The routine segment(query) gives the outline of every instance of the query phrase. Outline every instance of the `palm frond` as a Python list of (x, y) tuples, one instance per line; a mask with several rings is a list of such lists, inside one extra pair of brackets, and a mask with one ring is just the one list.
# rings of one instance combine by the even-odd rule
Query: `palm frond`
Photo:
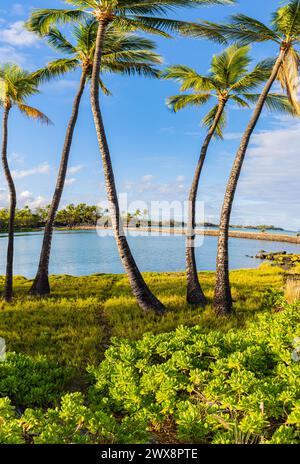
[(130, 62), (130, 61), (115, 60), (108, 64), (103, 64), (101, 71), (104, 72), (120, 74), (126, 74), (131, 76), (136, 75), (155, 78), (160, 78), (160, 71), (150, 64), (141, 62), (134, 61)]
[(171, 35), (155, 26), (150, 24), (149, 21), (144, 22), (146, 21), (131, 18), (127, 17), (118, 16), (114, 19), (113, 24), (114, 26), (121, 31), (126, 32), (132, 32), (141, 31), (143, 32), (161, 36), (167, 38), (171, 38)]
[(191, 37), (196, 38), (203, 38), (211, 40), (220, 44), (228, 44), (228, 39), (226, 38), (226, 34), (227, 30), (230, 26), (202, 20), (200, 23), (194, 23), (196, 22), (189, 23), (184, 27), (182, 27), (180, 31), (182, 35)]
[(138, 49), (132, 50), (121, 50), (117, 52), (106, 53), (103, 57), (102, 61), (102, 65), (104, 66), (114, 62), (131, 62), (136, 61), (141, 63), (145, 63), (162, 64), (162, 57), (156, 53), (148, 50)]
[(300, 0), (290, 0), (288, 4), (278, 9), (273, 16), (273, 19), (272, 23), (274, 28), (278, 33), (283, 35), (288, 38), (292, 38), (300, 35)]
[(112, 93), (110, 91), (105, 85), (102, 79), (100, 77), (99, 80), (99, 86), (102, 91), (104, 95), (108, 96), (112, 96)]
[(257, 64), (253, 70), (247, 73), (238, 80), (231, 86), (231, 90), (237, 92), (237, 93), (246, 92), (252, 89), (254, 89), (259, 85), (264, 82), (268, 79), (272, 71), (275, 61), (274, 59), (267, 59)]
[(39, 121), (40, 123), (49, 125), (53, 124), (49, 118), (43, 113), (37, 109), (20, 102), (18, 105), (19, 110), (25, 115), (29, 118), (31, 118)]
[(242, 46), (235, 44), (226, 49), (221, 53), (213, 56), (211, 67), (211, 72), (214, 76), (214, 80), (218, 82), (223, 88), (228, 88), (236, 83), (246, 72), (251, 61), (249, 54), (250, 48), (249, 46)]
[(73, 46), (61, 32), (56, 28), (51, 28), (47, 36), (48, 43), (59, 51), (68, 54), (72, 55), (72, 54), (76, 53), (76, 49)]
[(65, 24), (69, 22), (80, 21), (89, 17), (88, 13), (78, 9), (77, 10), (57, 9), (38, 9), (33, 11), (29, 19), (26, 24), (27, 29), (40, 35), (44, 35), (48, 34), (52, 26), (56, 24)]
[(273, 30), (260, 21), (258, 20), (243, 14), (236, 14), (231, 17), (231, 21), (230, 25), (226, 34), (227, 39), (237, 41), (243, 44), (250, 44), (256, 42), (262, 42), (271, 40), (280, 43), (282, 38)]
[(255, 42), (274, 41), (281, 44), (281, 37), (274, 31), (261, 22), (245, 15), (240, 14), (232, 16), (230, 22), (227, 24), (221, 24), (208, 21), (202, 21), (198, 23), (193, 23), (184, 30), (184, 34), (187, 35), (198, 38), (206, 38), (222, 44), (230, 42), (237, 42), (241, 45), (248, 45)]
[(162, 79), (171, 79), (181, 83), (180, 91), (185, 91), (190, 89), (194, 89), (196, 91), (205, 91), (212, 90), (215, 88), (213, 80), (208, 76), (204, 76), (200, 75), (193, 69), (187, 66), (181, 65), (175, 65), (165, 69), (161, 74)]
[(177, 112), (189, 106), (201, 106), (208, 102), (211, 97), (210, 93), (203, 93), (199, 94), (184, 94), (172, 96), (167, 99), (167, 105), (172, 111)]
[(248, 108), (250, 107), (248, 102), (242, 98), (243, 97), (244, 97), (244, 93), (243, 95), (242, 93), (242, 97), (241, 96), (233, 94), (228, 98), (236, 103), (238, 107), (244, 108)]
[(126, 0), (124, 1), (119, 1), (116, 10), (120, 12), (129, 13), (137, 15), (140, 14), (145, 15), (149, 14), (153, 15), (160, 14), (166, 14), (172, 11), (176, 8), (183, 7), (195, 7), (201, 5), (205, 6), (214, 5), (232, 5), (236, 0), (161, 0), (155, 1), (139, 0)]
[[(293, 116), (297, 116), (295, 109), (291, 104), (289, 100), (285, 95), (278, 93), (270, 93), (266, 99), (265, 106), (269, 111), (280, 112)], [(243, 94), (243, 96), (248, 102), (255, 105), (260, 97), (260, 94)]]
[[(206, 115), (202, 120), (202, 125), (206, 127), (207, 127), (208, 131), (212, 126), (215, 120), (219, 106), (215, 105)], [(226, 125), (226, 113), (224, 110), (217, 125), (214, 136), (218, 138), (223, 139), (223, 130)]]
[(80, 64), (79, 60), (70, 58), (71, 59), (58, 59), (48, 63), (44, 68), (40, 69), (32, 74), (33, 78), (37, 78), (39, 83), (46, 82), (56, 77), (58, 77), (75, 70)]
[(299, 71), (300, 57), (298, 52), (291, 46), (287, 51), (277, 77), (280, 83), (282, 88), (286, 93), (292, 106), (295, 108), (296, 112), (300, 115), (300, 108), (298, 96), (299, 82)]

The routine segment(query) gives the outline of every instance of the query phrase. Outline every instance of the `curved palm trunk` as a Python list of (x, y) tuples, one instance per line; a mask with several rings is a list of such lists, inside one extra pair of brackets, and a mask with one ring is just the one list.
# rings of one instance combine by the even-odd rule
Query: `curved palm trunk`
[(8, 163), (7, 156), (8, 130), (8, 119), (11, 106), (7, 104), (4, 106), (3, 123), (2, 161), (4, 173), (8, 184), (10, 196), (9, 216), (8, 233), (7, 263), (6, 268), (6, 275), (4, 293), (4, 297), (5, 301), (9, 302), (12, 300), (13, 292), (13, 270), (14, 248), (14, 227), (16, 204), (16, 191), (13, 179), (10, 170)]
[(146, 284), (137, 266), (124, 233), (120, 212), (112, 164), (99, 103), (99, 75), (101, 64), (103, 42), (108, 21), (100, 20), (98, 30), (92, 80), (91, 85), (91, 103), (98, 140), (102, 158), (106, 187), (107, 195), (110, 206), (110, 210), (112, 225), (118, 249), (122, 263), (128, 276), (130, 285), (140, 307), (145, 311), (153, 311), (159, 314), (163, 313), (165, 309), (161, 302), (154, 296)]
[(78, 91), (73, 104), (72, 114), (68, 126), (66, 134), (64, 146), (61, 159), (59, 172), (55, 190), (50, 207), (45, 227), (43, 241), (38, 269), (34, 282), (30, 290), (30, 294), (42, 296), (50, 294), (49, 275), (49, 264), (52, 241), (54, 223), (56, 215), (61, 199), (65, 183), (67, 172), (69, 158), (74, 132), (78, 117), (80, 104), (85, 87), (87, 76), (86, 71), (83, 70)]
[(207, 301), (200, 284), (197, 271), (195, 252), (195, 247), (196, 207), (196, 203), (200, 177), (207, 153), (208, 148), (224, 110), (227, 100), (223, 99), (219, 103), (217, 112), (213, 123), (207, 135), (203, 144), (190, 191), (189, 198), (188, 225), (187, 229), (186, 250), (186, 260), (187, 282), (187, 302), (190, 304), (194, 304), (204, 306), (206, 305)]
[(273, 68), (272, 73), (263, 90), (257, 104), (251, 119), (244, 134), (233, 165), (227, 186), (221, 214), (217, 255), (216, 270), (216, 283), (214, 301), (215, 312), (220, 315), (228, 315), (232, 313), (232, 300), (229, 277), (228, 234), (233, 201), (246, 152), (250, 141), (251, 136), (255, 128), (261, 114), (265, 102), (271, 88), (276, 79), (286, 53), (285, 49), (281, 49), (280, 53)]

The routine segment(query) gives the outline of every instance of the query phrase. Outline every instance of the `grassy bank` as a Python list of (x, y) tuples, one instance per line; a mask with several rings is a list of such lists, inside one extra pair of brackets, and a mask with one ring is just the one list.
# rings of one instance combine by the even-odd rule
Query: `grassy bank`
[[(110, 337), (125, 337), (131, 339), (138, 339), (146, 332), (160, 333), (173, 330), (180, 325), (200, 325), (205, 332), (214, 329), (226, 330), (233, 327), (241, 327), (248, 321), (252, 319), (257, 312), (261, 311), (267, 289), (280, 289), (283, 284), (283, 270), (264, 265), (257, 270), (240, 270), (231, 272), (233, 296), (235, 303), (236, 317), (231, 319), (219, 319), (214, 316), (211, 304), (204, 310), (195, 309), (185, 303), (185, 275), (180, 273), (145, 274), (146, 280), (150, 287), (169, 309), (163, 317), (142, 313), (136, 304), (125, 275), (96, 275), (85, 277), (51, 276), (52, 296), (45, 299), (33, 299), (26, 296), (32, 282), (22, 277), (15, 277), (15, 300), (11, 306), (0, 301), (0, 336), (6, 339), (8, 350), (32, 355), (45, 354), (53, 360), (84, 369), (87, 363), (94, 363), (100, 360)], [(200, 275), (204, 290), (210, 302), (212, 301), (214, 284), (214, 272), (205, 272)], [(3, 287), (4, 279), (0, 276), (0, 291)]]
[(11, 306), (0, 302), (0, 337), (5, 338), (9, 352), (8, 359), (0, 364), (0, 443), (127, 443), (138, 442), (263, 443), (267, 442), (300, 443), (300, 404), (299, 363), (292, 361), (293, 339), (300, 335), (300, 313), (297, 305), (287, 305), (279, 295), (284, 285), (284, 270), (264, 264), (259, 269), (232, 271), (231, 276), (236, 315), (230, 319), (216, 318), (211, 307), (215, 273), (205, 272), (199, 275), (211, 304), (204, 310), (194, 309), (185, 304), (185, 274), (145, 274), (146, 281), (169, 309), (163, 317), (141, 313), (133, 300), (125, 275), (97, 275), (86, 277), (57, 276), (50, 278), (54, 294), (46, 299), (30, 299), (27, 294), (31, 281), (21, 277), (15, 277), (16, 298)]

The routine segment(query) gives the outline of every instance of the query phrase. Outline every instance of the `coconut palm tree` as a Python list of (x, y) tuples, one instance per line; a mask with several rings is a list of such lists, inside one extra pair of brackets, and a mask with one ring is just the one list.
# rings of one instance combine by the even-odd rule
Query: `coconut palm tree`
[[(87, 83), (91, 78), (94, 58), (97, 29), (97, 21), (93, 17), (72, 28), (73, 43), (57, 29), (53, 28), (47, 35), (48, 42), (57, 50), (68, 55), (67, 58), (59, 59), (49, 63), (45, 69), (45, 74), (59, 75), (72, 70), (81, 69), (81, 75), (78, 90), (74, 100), (71, 116), (67, 128), (56, 186), (46, 221), (43, 241), (37, 273), (30, 291), (31, 294), (42, 296), (50, 293), (49, 275), (49, 264), (54, 223), (57, 211), (61, 200), (66, 178), (69, 158), (75, 129), (79, 113), (81, 100)], [(109, 25), (107, 32), (103, 49), (103, 58), (101, 68), (101, 73), (138, 74), (153, 77), (158, 77), (158, 71), (152, 65), (161, 63), (161, 58), (153, 51), (155, 47), (153, 42), (135, 35), (118, 31)], [(100, 74), (98, 80), (99, 86), (105, 94), (111, 94), (103, 82)]]
[(144, 0), (140, 2), (133, 0), (66, 0), (76, 9), (66, 10), (38, 10), (33, 13), (27, 27), (36, 29), (42, 33), (47, 31), (53, 22), (60, 22), (64, 23), (72, 21), (80, 20), (88, 14), (94, 16), (98, 22), (98, 26), (95, 55), (91, 83), (91, 103), (104, 171), (107, 195), (110, 206), (112, 224), (121, 260), (127, 273), (132, 290), (140, 307), (146, 311), (150, 310), (159, 314), (163, 313), (165, 309), (161, 302), (154, 296), (146, 284), (136, 264), (123, 230), (113, 169), (99, 101), (99, 74), (101, 67), (105, 37), (109, 24), (129, 30), (137, 30), (164, 35), (168, 37), (167, 31), (177, 31), (188, 25), (184, 22), (170, 19), (166, 17), (167, 13), (175, 7), (183, 7), (214, 4), (232, 4), (233, 0)]
[[(200, 284), (198, 276), (195, 253), (196, 201), (200, 178), (209, 146), (214, 136), (222, 138), (222, 130), (226, 123), (226, 104), (231, 102), (242, 108), (249, 108), (249, 104), (258, 99), (259, 95), (251, 92), (260, 84), (268, 79), (272, 68), (272, 60), (266, 60), (256, 65), (252, 71), (248, 70), (251, 60), (249, 54), (250, 47), (235, 44), (224, 51), (220, 54), (213, 57), (210, 72), (207, 76), (198, 74), (195, 70), (186, 66), (178, 65), (169, 67), (161, 76), (166, 79), (172, 79), (181, 83), (181, 91), (193, 90), (191, 93), (183, 93), (170, 97), (167, 101), (168, 106), (175, 112), (190, 106), (202, 106), (214, 98), (217, 102), (206, 115), (202, 122), (207, 129), (207, 133), (203, 143), (190, 190), (189, 197), (188, 225), (187, 229), (186, 248), (187, 292), (187, 300), (189, 304), (206, 305), (206, 299)], [(269, 94), (267, 104), (270, 109), (285, 109), (289, 104), (287, 98), (279, 94)]]
[(10, 112), (13, 107), (17, 107), (21, 113), (30, 118), (38, 120), (39, 122), (49, 124), (50, 120), (41, 112), (37, 109), (28, 105), (27, 102), (28, 97), (40, 93), (38, 88), (40, 81), (36, 73), (30, 73), (13, 64), (5, 64), (0, 67), (0, 103), (3, 108), (2, 139), (2, 162), (4, 174), (8, 185), (10, 199), (9, 214), (8, 237), (7, 259), (6, 274), (4, 293), (4, 297), (7, 302), (12, 301), (13, 291), (13, 269), (14, 247), (14, 225), (17, 199), (15, 185), (10, 169), (7, 156), (8, 136), (8, 124)]
[(237, 41), (242, 45), (257, 42), (274, 42), (278, 47), (278, 53), (274, 62), (273, 69), (257, 102), (252, 116), (243, 136), (234, 161), (227, 186), (221, 213), (216, 268), (216, 282), (214, 302), (215, 309), (218, 314), (228, 315), (232, 313), (232, 299), (229, 276), (228, 233), (233, 202), (244, 160), (251, 138), (266, 102), (269, 93), (275, 81), (279, 80), (290, 101), (294, 114), (300, 114), (297, 95), (299, 60), (299, 54), (296, 48), (300, 40), (300, 0), (292, 0), (286, 5), (280, 8), (273, 14), (272, 21), (267, 25), (257, 20), (242, 14), (232, 16), (230, 24), (217, 24), (210, 22), (203, 22), (199, 24), (195, 24), (187, 30), (187, 34), (197, 37), (207, 37), (218, 42)]

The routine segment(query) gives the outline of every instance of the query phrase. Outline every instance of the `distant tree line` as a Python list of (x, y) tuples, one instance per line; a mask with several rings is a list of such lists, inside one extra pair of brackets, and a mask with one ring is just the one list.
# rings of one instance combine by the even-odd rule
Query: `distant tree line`
[[(96, 225), (97, 221), (106, 214), (106, 211), (96, 206), (90, 206), (84, 203), (81, 203), (77, 205), (71, 204), (60, 210), (56, 215), (55, 224), (56, 227), (73, 227), (85, 225)], [(45, 226), (46, 219), (48, 214), (49, 206), (36, 208), (34, 211), (27, 206), (22, 209), (17, 209), (16, 214), (15, 225), (16, 229), (21, 230), (41, 228)], [(7, 231), (8, 229), (9, 212), (7, 208), (2, 208), (0, 211), (0, 231)]]
[[(108, 210), (84, 203), (77, 204), (70, 204), (58, 211), (54, 223), (55, 227), (72, 228), (87, 226), (96, 226), (97, 222), (101, 220), (100, 225), (107, 227), (111, 227), (111, 221)], [(140, 211), (139, 209), (134, 212), (122, 212), (123, 222), (126, 227), (144, 228), (151, 227), (156, 227), (160, 228), (164, 227), (177, 228), (185, 227), (187, 224), (183, 221), (177, 221), (172, 218), (168, 221), (164, 220), (155, 220), (150, 218), (147, 210)], [(44, 207), (39, 207), (33, 210), (28, 206), (16, 210), (16, 230), (26, 230), (44, 228), (49, 210), (49, 205)], [(0, 208), (0, 231), (6, 232), (8, 229), (9, 212), (7, 208)], [(260, 225), (254, 226), (230, 225), (231, 228), (257, 229), (263, 232), (269, 230), (284, 230), (274, 226)], [(207, 222), (198, 224), (199, 226), (219, 228), (218, 224)]]
[[(54, 224), (56, 228), (73, 228), (87, 226), (95, 226), (100, 219), (100, 225), (107, 227), (111, 227), (111, 221), (108, 210), (84, 203), (77, 204), (70, 204), (57, 212)], [(44, 207), (40, 207), (33, 210), (28, 206), (16, 210), (15, 226), (17, 230), (26, 230), (42, 228), (45, 226), (50, 205)], [(137, 210), (134, 212), (122, 212), (123, 223), (127, 227), (133, 227), (137, 228), (144, 227), (183, 227), (187, 224), (181, 221), (177, 221), (171, 218), (169, 221), (153, 220), (148, 217), (148, 211)], [(4, 232), (8, 231), (9, 211), (6, 207), (0, 210), (0, 231)]]

